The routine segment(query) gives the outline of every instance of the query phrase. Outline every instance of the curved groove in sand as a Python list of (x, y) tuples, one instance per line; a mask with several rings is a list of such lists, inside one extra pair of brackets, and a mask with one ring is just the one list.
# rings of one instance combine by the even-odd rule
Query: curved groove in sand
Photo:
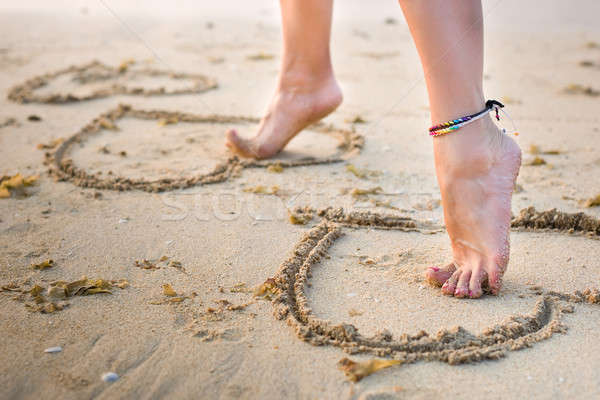
[[(18, 85), (13, 86), (9, 91), (7, 98), (12, 101), (19, 103), (36, 103), (59, 104), (84, 101), (108, 97), (114, 95), (131, 95), (146, 96), (192, 94), (196, 94), (208, 91), (218, 87), (216, 80), (200, 74), (179, 73), (146, 68), (133, 70), (129, 68), (130, 63), (125, 63), (118, 67), (112, 67), (95, 60), (89, 63), (81, 65), (74, 65), (57, 71), (44, 74), (34, 77)], [(81, 84), (96, 81), (103, 81), (122, 77), (128, 74), (137, 76), (158, 77), (166, 77), (176, 80), (190, 80), (194, 82), (191, 86), (178, 89), (168, 90), (163, 87), (152, 89), (141, 87), (128, 86), (114, 83), (107, 83), (106, 87), (97, 89), (86, 95), (78, 95), (71, 93), (54, 93), (46, 95), (35, 95), (35, 91), (46, 86), (53, 80), (68, 74), (78, 74)]]
[(246, 168), (267, 168), (273, 164), (285, 168), (342, 162), (348, 157), (360, 151), (364, 144), (364, 138), (355, 132), (341, 129), (322, 123), (313, 124), (310, 128), (319, 133), (331, 135), (337, 138), (341, 142), (338, 146), (339, 151), (334, 156), (321, 158), (306, 158), (295, 160), (242, 160), (234, 156), (220, 163), (210, 172), (189, 177), (175, 178), (162, 178), (154, 180), (134, 179), (117, 176), (107, 178), (92, 174), (76, 166), (72, 160), (66, 157), (71, 148), (74, 144), (84, 142), (88, 137), (99, 134), (103, 129), (117, 130), (116, 122), (120, 119), (126, 117), (148, 120), (165, 120), (192, 123), (230, 124), (235, 123), (257, 123), (259, 119), (242, 116), (210, 115), (199, 115), (176, 112), (153, 110), (137, 110), (128, 105), (123, 105), (102, 114), (59, 145), (54, 152), (46, 152), (46, 163), (50, 168), (49, 172), (59, 181), (68, 181), (82, 187), (123, 191), (128, 190), (140, 190), (150, 192), (161, 192), (223, 182), (239, 175), (240, 171)]
[[(367, 212), (346, 213), (341, 209), (328, 208), (320, 210), (298, 208), (294, 212), (318, 214), (323, 220), (307, 232), (293, 250), (293, 255), (282, 263), (277, 274), (265, 283), (273, 295), (271, 300), (275, 308), (274, 315), (279, 319), (285, 319), (294, 329), (299, 338), (314, 345), (334, 345), (349, 353), (369, 353), (378, 356), (386, 356), (408, 363), (423, 360), (445, 362), (449, 364), (459, 364), (501, 358), (509, 351), (519, 350), (551, 337), (555, 333), (564, 333), (567, 328), (561, 321), (561, 314), (573, 312), (573, 306), (561, 302), (600, 304), (600, 293), (597, 289), (569, 294), (552, 291), (540, 291), (540, 296), (530, 314), (509, 316), (504, 322), (488, 328), (478, 335), (473, 334), (461, 327), (440, 330), (435, 336), (422, 331), (415, 335), (402, 334), (397, 340), (386, 329), (370, 337), (363, 337), (352, 324), (335, 324), (315, 317), (309, 307), (305, 291), (311, 276), (311, 268), (317, 264), (342, 233), (342, 226), (378, 228), (394, 230), (419, 230), (425, 223), (406, 217), (396, 217)], [(587, 221), (584, 230), (588, 232), (599, 223), (594, 217), (568, 214), (553, 210), (539, 214), (531, 208), (522, 211), (520, 217), (514, 221), (515, 225), (529, 225), (528, 220), (553, 221), (552, 229), (568, 232), (574, 221)], [(550, 229), (545, 224), (538, 222), (529, 229)]]

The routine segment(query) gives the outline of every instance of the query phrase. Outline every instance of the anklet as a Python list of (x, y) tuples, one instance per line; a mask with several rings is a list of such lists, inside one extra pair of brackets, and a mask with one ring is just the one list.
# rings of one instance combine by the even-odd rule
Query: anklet
[(495, 110), (495, 118), (499, 121), (499, 108), (504, 108), (503, 104), (495, 100), (488, 100), (485, 104), (485, 108), (481, 111), (474, 114), (433, 126), (429, 130), (430, 136), (440, 136), (456, 130), (485, 116), (489, 111)]

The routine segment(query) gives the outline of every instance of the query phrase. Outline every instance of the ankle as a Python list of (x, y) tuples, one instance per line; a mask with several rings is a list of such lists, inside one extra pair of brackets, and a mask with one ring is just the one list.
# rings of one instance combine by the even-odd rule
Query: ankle
[(456, 131), (449, 134), (433, 138), (434, 153), (435, 157), (436, 165), (446, 175), (468, 175), (485, 174), (492, 168), (497, 155), (497, 150), (501, 147), (502, 134), (489, 116), (487, 116), (479, 120), (465, 126)]
[(279, 76), (277, 89), (280, 91), (301, 92), (313, 92), (318, 89), (336, 82), (331, 68), (328, 69), (315, 72), (307, 69), (302, 69), (282, 70)]

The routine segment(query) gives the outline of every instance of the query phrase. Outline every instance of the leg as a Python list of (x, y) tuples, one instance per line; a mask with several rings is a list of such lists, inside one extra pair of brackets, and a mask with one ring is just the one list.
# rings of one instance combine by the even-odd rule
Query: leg
[(251, 139), (243, 139), (233, 130), (227, 132), (227, 146), (236, 153), (244, 157), (261, 158), (268, 158), (282, 150), (289, 141), (304, 128), (326, 116), (338, 107), (342, 100), (342, 95), (334, 76), (329, 53), (329, 45), (333, 0), (280, 0), (283, 28), (283, 50), (281, 70), (279, 75), (277, 88), (266, 113), (259, 125), (257, 134)]
[[(482, 286), (488, 286), (491, 293), (497, 294), (501, 286), (501, 280), (509, 259), (509, 234), (512, 193), (521, 162), (521, 153), (517, 144), (509, 137), (501, 133), (488, 116), (447, 135), (433, 138), (433, 143), (437, 177), (442, 196), (445, 223), (452, 243), (453, 262), (444, 268), (431, 267), (426, 274), (429, 281), (441, 285), (443, 293), (460, 297), (479, 297), (482, 293)], [(483, 62), (483, 28), (481, 0), (399, 0), (419, 53), (425, 74), (433, 124), (468, 115), (484, 108), (484, 98), (482, 88)]]

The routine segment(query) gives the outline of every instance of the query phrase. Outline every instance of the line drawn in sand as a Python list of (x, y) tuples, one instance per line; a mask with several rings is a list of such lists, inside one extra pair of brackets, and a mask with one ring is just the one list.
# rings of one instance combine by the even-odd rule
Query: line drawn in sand
[[(7, 98), (12, 101), (19, 103), (40, 103), (59, 104), (77, 102), (103, 98), (115, 95), (127, 95), (150, 96), (167, 95), (196, 94), (208, 91), (218, 87), (216, 80), (201, 74), (180, 73), (148, 68), (131, 68), (136, 62), (132, 60), (124, 61), (120, 66), (114, 67), (95, 60), (86, 64), (80, 65), (75, 65), (56, 71), (36, 76), (20, 84), (14, 86), (9, 90)], [(62, 93), (53, 93), (42, 95), (36, 94), (35, 91), (49, 85), (52, 81), (69, 74), (73, 75), (72, 82), (82, 86), (89, 84), (106, 84), (86, 94)], [(139, 86), (128, 85), (118, 82), (118, 80), (132, 80), (139, 77), (166, 78), (178, 81), (188, 80), (192, 82), (190, 86), (168, 90), (163, 86), (150, 89)]]
[[(327, 251), (343, 233), (343, 227), (408, 231), (415, 231), (427, 234), (441, 231), (440, 227), (433, 227), (427, 222), (410, 218), (367, 212), (346, 212), (342, 209), (329, 208), (318, 210), (307, 208), (298, 208), (290, 213), (299, 213), (298, 219), (306, 216), (308, 212), (323, 218), (306, 233), (292, 251), (292, 256), (283, 262), (275, 276), (266, 280), (256, 291), (255, 295), (271, 301), (274, 307), (274, 317), (286, 321), (300, 339), (316, 346), (329, 345), (338, 347), (350, 354), (366, 353), (379, 357), (389, 357), (398, 365), (424, 361), (441, 361), (452, 365), (500, 359), (508, 352), (530, 347), (556, 333), (566, 333), (567, 327), (561, 320), (562, 314), (575, 312), (572, 303), (600, 304), (600, 290), (588, 289), (570, 294), (535, 287), (531, 295), (539, 296), (531, 312), (527, 315), (514, 315), (476, 335), (459, 326), (451, 329), (443, 329), (433, 335), (423, 331), (415, 335), (404, 334), (396, 339), (386, 328), (371, 337), (362, 336), (354, 325), (343, 323), (336, 324), (316, 317), (309, 306), (306, 294), (312, 269), (327, 255)], [(539, 212), (532, 207), (521, 210), (521, 215), (512, 220), (513, 229), (532, 231), (544, 231), (553, 230), (569, 234), (579, 232), (595, 238), (600, 237), (600, 220), (582, 213), (570, 214), (554, 210)], [(358, 363), (343, 357), (339, 364), (351, 381), (357, 381), (378, 369), (388, 367), (393, 364), (377, 366), (366, 363)]]
[(85, 142), (86, 138), (99, 134), (104, 130), (118, 130), (117, 121), (126, 117), (147, 120), (165, 121), (166, 124), (175, 122), (225, 124), (241, 123), (254, 124), (260, 122), (257, 118), (238, 116), (216, 115), (200, 115), (177, 112), (135, 109), (128, 105), (121, 104), (116, 108), (102, 114), (63, 142), (54, 150), (45, 154), (47, 164), (50, 168), (49, 172), (59, 181), (69, 181), (80, 187), (123, 191), (135, 189), (150, 192), (161, 192), (223, 182), (239, 175), (242, 170), (248, 168), (267, 168), (272, 167), (283, 168), (336, 163), (341, 162), (359, 152), (364, 144), (364, 137), (352, 130), (346, 130), (324, 123), (318, 123), (308, 127), (315, 132), (335, 136), (339, 141), (337, 154), (329, 157), (317, 158), (310, 157), (292, 160), (243, 160), (233, 156), (215, 166), (213, 170), (207, 173), (188, 177), (162, 178), (154, 180), (134, 179), (119, 176), (103, 177), (89, 173), (75, 165), (73, 161), (66, 157), (73, 145)]

